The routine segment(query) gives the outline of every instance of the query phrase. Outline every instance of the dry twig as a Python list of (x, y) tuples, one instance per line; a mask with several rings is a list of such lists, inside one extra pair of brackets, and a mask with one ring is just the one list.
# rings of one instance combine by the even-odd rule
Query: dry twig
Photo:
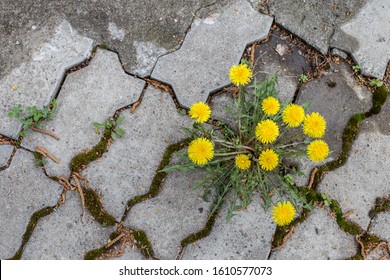
[(31, 129), (37, 132), (48, 135), (52, 137), (58, 141), (60, 140), (60, 138), (52, 132), (51, 131), (38, 128), (39, 127), (32, 126)]
[(52, 154), (47, 150), (44, 148), (40, 146), (37, 146), (35, 149), (35, 151), (45, 157), (46, 157), (50, 158), (53, 162), (58, 163), (56, 164), (60, 163), (60, 159), (59, 159)]
[(81, 200), (83, 209), (87, 208), (85, 206), (85, 200), (82, 188), (81, 187), (79, 180), (76, 174), (72, 174), (72, 177), (76, 184), (78, 191), (80, 195)]

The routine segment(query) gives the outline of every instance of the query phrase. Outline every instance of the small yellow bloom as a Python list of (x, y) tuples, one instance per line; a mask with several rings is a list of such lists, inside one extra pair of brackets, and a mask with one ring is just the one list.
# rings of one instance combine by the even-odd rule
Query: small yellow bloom
[(283, 110), (282, 114), (282, 118), (284, 123), (286, 124), (290, 127), (297, 127), (301, 124), (304, 119), (304, 110), (302, 106), (294, 104), (290, 104)]
[(279, 156), (278, 155), (274, 150), (270, 149), (265, 149), (267, 150), (262, 151), (259, 157), (259, 162), (260, 166), (263, 170), (270, 171), (274, 170), (278, 165), (279, 160)]
[(279, 128), (275, 122), (271, 120), (265, 120), (260, 122), (259, 122), (256, 127), (255, 133), (256, 137), (261, 143), (266, 144), (272, 143), (276, 140), (279, 135)]
[(229, 76), (232, 83), (237, 86), (245, 85), (249, 83), (252, 77), (252, 70), (245, 64), (242, 64), (238, 65), (233, 65), (230, 70), (229, 72)]
[(262, 109), (266, 115), (273, 116), (277, 114), (280, 108), (280, 104), (278, 100), (274, 97), (270, 96), (270, 97), (265, 98), (262, 103)]
[(290, 201), (285, 201), (281, 202), (278, 202), (276, 206), (275, 205), (272, 211), (272, 216), (273, 220), (278, 226), (282, 226), (290, 224), (293, 221), (296, 211), (294, 207)]
[(199, 102), (194, 104), (193, 104), (190, 109), (189, 114), (191, 118), (196, 119), (196, 122), (199, 123), (203, 123), (207, 121), (210, 117), (211, 113), (211, 110), (209, 106), (203, 102)]
[(309, 144), (307, 148), (307, 152), (309, 159), (313, 161), (314, 162), (318, 162), (323, 160), (328, 156), (329, 152), (329, 148), (326, 142), (322, 140), (315, 140)]
[(236, 155), (235, 162), (237, 167), (242, 170), (245, 170), (249, 168), (251, 164), (251, 162), (249, 158), (246, 154), (241, 154), (237, 156)]
[(214, 147), (211, 141), (205, 138), (198, 138), (190, 142), (188, 149), (188, 156), (190, 160), (194, 163), (199, 165), (203, 165), (209, 162), (214, 156)]
[(313, 112), (312, 114), (307, 114), (304, 119), (303, 128), (303, 132), (310, 137), (315, 138), (321, 138), (324, 136), (326, 128), (326, 122), (323, 116), (321, 115), (317, 112)]

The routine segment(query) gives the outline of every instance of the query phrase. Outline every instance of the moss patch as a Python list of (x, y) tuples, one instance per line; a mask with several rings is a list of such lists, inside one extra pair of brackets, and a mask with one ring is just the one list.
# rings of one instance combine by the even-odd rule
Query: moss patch
[(26, 228), (26, 230), (22, 238), (22, 242), (20, 247), (13, 257), (9, 258), (12, 260), (20, 260), (22, 256), (23, 252), (24, 249), (32, 234), (38, 223), (40, 219), (50, 214), (54, 211), (54, 207), (48, 207), (41, 209), (33, 213), (28, 224)]
[(140, 250), (143, 255), (148, 258), (154, 258), (154, 251), (153, 251), (151, 243), (147, 237), (146, 233), (143, 231), (134, 230), (133, 233), (134, 238), (137, 242), (137, 246)]
[(86, 207), (94, 218), (105, 227), (112, 226), (116, 225), (116, 221), (114, 217), (109, 214), (104, 210), (101, 202), (99, 197), (96, 192), (92, 189), (87, 189), (84, 191)]
[(111, 140), (111, 129), (106, 129), (98, 144), (96, 145), (90, 150), (86, 152), (83, 152), (73, 157), (69, 165), (72, 172), (80, 173), (82, 169), (86, 167), (89, 163), (96, 160), (102, 156), (106, 151), (108, 147), (109, 143), (110, 138)]
[(383, 198), (378, 198), (376, 199), (374, 208), (371, 210), (370, 210), (369, 214), (370, 218), (373, 218), (379, 213), (387, 211), (390, 211), (390, 195), (389, 197)]
[[(88, 252), (84, 255), (84, 260), (96, 260), (104, 254), (108, 252), (109, 250), (110, 249), (105, 246), (95, 249), (92, 250)], [(114, 240), (119, 234), (115, 231), (116, 232), (111, 233), (109, 238), (111, 239), (109, 240)]]

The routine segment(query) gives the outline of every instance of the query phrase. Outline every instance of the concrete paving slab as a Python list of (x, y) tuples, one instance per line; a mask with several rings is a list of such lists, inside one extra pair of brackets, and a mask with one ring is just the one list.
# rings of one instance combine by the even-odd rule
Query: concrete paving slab
[(329, 41), (336, 27), (354, 16), (364, 5), (368, 0), (365, 0), (326, 1), (308, 0), (302, 1), (280, 0), (268, 0), (268, 6), (271, 14), (275, 16), (275, 21), (301, 38), (324, 54), (328, 53)]
[(210, 105), (212, 112), (212, 118), (225, 123), (231, 128), (236, 129), (238, 129), (236, 124), (235, 123), (236, 120), (232, 116), (229, 112), (230, 109), (232, 113), (236, 110), (236, 105), (235, 107), (234, 100), (235, 100), (232, 94), (233, 93), (224, 93), (226, 92), (212, 96), (211, 100)]
[(125, 221), (125, 225), (145, 231), (152, 244), (155, 255), (155, 257), (162, 259), (175, 259), (178, 253), (181, 241), (188, 236), (202, 229), (206, 223), (209, 216), (209, 210), (211, 203), (203, 201), (201, 197), (203, 192), (201, 189), (195, 190), (193, 188), (195, 182), (202, 178), (204, 174), (201, 170), (187, 172), (170, 172), (166, 178), (162, 186), (162, 190), (158, 196), (152, 199), (143, 202), (134, 206)]
[[(342, 147), (342, 134), (351, 116), (358, 113), (363, 113), (369, 110), (371, 106), (372, 93), (366, 89), (357, 84), (348, 65), (344, 63), (336, 64), (332, 63), (330, 69), (319, 79), (311, 81), (302, 86), (298, 94), (297, 103), (302, 104), (307, 101), (311, 101), (311, 105), (307, 111), (308, 113), (313, 112), (318, 112), (323, 115), (327, 122), (326, 133), (323, 139), (328, 143), (331, 153), (327, 159), (322, 164), (336, 158), (340, 155)], [(299, 163), (301, 170), (308, 176), (313, 167), (320, 164), (316, 164), (307, 159), (300, 159)], [(309, 177), (297, 177), (296, 181), (298, 185), (303, 185), (307, 183)]]
[(77, 192), (68, 192), (66, 196), (66, 202), (53, 213), (40, 221), (25, 248), (23, 255), (23, 259), (52, 259), (50, 260), (58, 259), (62, 260), (79, 259), (83, 259), (85, 253), (91, 250), (105, 245), (114, 229), (113, 227), (107, 228), (103, 228), (99, 223), (94, 220), (87, 210), (82, 209), (80, 197)]
[(331, 45), (349, 52), (360, 66), (363, 74), (383, 79), (387, 65), (390, 59), (390, 20), (388, 16), (390, 12), (390, 2), (387, 0), (369, 0), (357, 15), (351, 20), (342, 25), (335, 33), (332, 39)]
[(60, 197), (62, 187), (58, 184), (45, 176), (42, 170), (38, 169), (34, 164), (34, 156), (30, 153), (20, 149), (16, 153), (11, 164), (7, 169), (0, 172), (0, 203), (1, 207), (0, 216), (0, 259), (4, 259), (12, 257), (16, 252), (21, 244), (22, 238), (30, 219), (31, 215), (35, 212), (43, 208), (55, 205)]
[(142, 253), (136, 248), (133, 248), (129, 246), (127, 246), (123, 255), (118, 257), (105, 257), (102, 259), (111, 260), (146, 260), (146, 259)]
[(62, 140), (57, 140), (49, 136), (34, 132), (27, 133), (22, 145), (34, 150), (36, 146), (42, 146), (62, 161), (58, 164), (49, 160), (46, 165), (46, 169), (49, 175), (62, 175), (69, 176), (70, 171), (69, 166), (71, 159), (85, 149), (91, 148), (99, 142), (101, 135), (95, 133), (93, 126), (94, 122), (104, 123), (106, 119), (113, 116), (116, 110), (134, 102), (139, 98), (143, 89), (145, 82), (129, 75), (124, 72), (116, 53), (106, 50), (98, 49), (93, 59), (87, 67), (72, 73), (67, 76), (57, 100), (58, 106), (57, 114), (54, 120), (48, 121), (45, 125), (46, 129), (53, 131)]
[[(371, 226), (370, 233), (371, 233), (378, 236), (382, 239), (388, 242), (390, 242), (390, 213), (388, 210), (387, 212), (383, 212), (378, 214), (373, 220), (371, 224)], [(390, 189), (389, 192), (390, 194)]]
[(271, 247), (271, 242), (276, 226), (272, 221), (270, 216), (270, 212), (265, 213), (262, 207), (262, 203), (259, 196), (255, 195), (252, 202), (246, 210), (239, 211), (229, 222), (226, 219), (228, 204), (224, 205), (217, 219), (210, 235), (194, 243), (187, 246), (183, 252), (182, 259), (206, 260), (219, 259), (256, 260), (267, 259), (269, 255)]
[(268, 16), (259, 14), (253, 10), (249, 2), (242, 0), (237, 1), (223, 9), (220, 13), (216, 13), (202, 20), (196, 19), (192, 25), (180, 49), (174, 52), (159, 58), (155, 67), (152, 73), (152, 77), (158, 80), (171, 84), (181, 105), (189, 108), (193, 103), (206, 100), (210, 92), (222, 88), (230, 83), (228, 73), (231, 66), (239, 62), (246, 45), (252, 42), (265, 38), (267, 35), (272, 23), (272, 19)]
[(13, 152), (14, 148), (12, 145), (0, 145), (0, 168), (6, 165), (11, 156)]
[(190, 124), (190, 118), (179, 114), (170, 95), (153, 87), (148, 87), (141, 103), (137, 108), (135, 113), (131, 113), (127, 110), (121, 114), (126, 118), (124, 122), (121, 126), (126, 132), (125, 136), (119, 139), (112, 144), (107, 154), (98, 161), (91, 163), (83, 172), (87, 177), (90, 183), (90, 187), (101, 193), (105, 209), (116, 218), (120, 219), (125, 210), (127, 201), (135, 196), (147, 193), (149, 189), (157, 168), (161, 161), (165, 150), (169, 145), (178, 142), (186, 137), (181, 128)]
[(294, 233), (287, 241), (284, 247), (272, 253), (271, 259), (276, 260), (313, 260), (346, 259), (356, 254), (357, 247), (353, 236), (347, 234), (341, 230), (329, 210), (321, 208), (315, 208), (312, 214), (302, 223), (297, 226)]
[(7, 116), (8, 112), (16, 105), (21, 104), (23, 107), (34, 106), (41, 108), (48, 105), (58, 90), (66, 71), (70, 68), (82, 62), (89, 57), (92, 47), (93, 40), (81, 36), (76, 32), (68, 22), (64, 20), (57, 27), (54, 34), (44, 43), (35, 49), (29, 61), (23, 63), (18, 67), (14, 69), (0, 80), (0, 97), (2, 101), (0, 105), (0, 133), (9, 137), (16, 139), (21, 129), (20, 122)]
[[(94, 40), (96, 44), (104, 44), (118, 52), (125, 67), (126, 71), (139, 75), (149, 75), (160, 52), (157, 50), (162, 50), (166, 53), (179, 47), (195, 15), (203, 6), (205, 10), (213, 9), (232, 1), (230, 0), (216, 0), (156, 1), (134, 1), (120, 0), (112, 1), (102, 0), (97, 6), (96, 1), (81, 1), (76, 0), (60, 1), (53, 1), (39, 0), (23, 2), (10, 0), (1, 0), (0, 5), (0, 41), (2, 48), (0, 52), (0, 76), (15, 66), (19, 65), (27, 59), (25, 51), (39, 39), (38, 33), (52, 24), (52, 18), (60, 18), (68, 20), (79, 33)], [(148, 61), (143, 60), (144, 55), (148, 55)], [(139, 47), (140, 43), (143, 47)]]
[[(374, 115), (371, 117), (364, 120), (363, 119), (362, 125), (362, 129), (369, 131), (379, 131), (383, 134), (388, 135), (390, 136), (390, 98), (387, 98), (386, 102), (382, 106), (380, 114)], [(390, 85), (388, 85), (389, 89)]]
[(383, 156), (390, 154), (390, 136), (384, 135), (378, 132), (362, 131), (353, 144), (349, 157), (345, 165), (333, 171), (326, 174), (319, 186), (319, 191), (325, 193), (332, 199), (336, 199), (340, 204), (343, 213), (347, 213), (348, 211), (352, 211), (348, 218), (359, 225), (366, 230), (370, 222), (369, 211), (375, 206), (375, 199), (390, 194), (390, 189), (388, 183), (388, 175), (389, 157)]

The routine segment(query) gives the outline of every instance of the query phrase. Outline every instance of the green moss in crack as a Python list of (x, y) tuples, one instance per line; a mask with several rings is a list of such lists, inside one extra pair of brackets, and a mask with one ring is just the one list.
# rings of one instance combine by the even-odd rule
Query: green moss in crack
[(387, 211), (390, 211), (390, 195), (389, 197), (383, 198), (378, 198), (376, 199), (374, 208), (370, 210), (369, 215), (370, 218), (373, 218), (379, 213)]
[[(108, 252), (109, 250), (110, 249), (105, 246), (95, 249), (92, 250), (88, 252), (84, 255), (84, 260), (96, 260), (104, 254)], [(110, 234), (110, 240), (114, 240), (119, 235), (116, 231)]]
[(371, 109), (367, 114), (368, 117), (375, 114), (379, 114), (383, 105), (385, 102), (388, 96), (388, 90), (385, 84), (383, 84), (383, 85), (375, 90), (373, 96), (373, 104)]
[(331, 210), (335, 213), (336, 217), (336, 220), (340, 228), (347, 233), (354, 235), (361, 234), (363, 231), (358, 225), (352, 222), (348, 221), (343, 217), (343, 212), (342, 214), (341, 208), (338, 202), (334, 200), (332, 200), (332, 202), (330, 206)]
[(143, 255), (148, 258), (154, 258), (154, 251), (153, 251), (151, 243), (147, 237), (146, 233), (143, 231), (133, 230), (133, 234), (134, 238), (137, 242), (137, 246), (140, 250)]
[(96, 145), (90, 150), (86, 152), (83, 152), (73, 157), (70, 163), (70, 168), (72, 172), (74, 172), (78, 173), (86, 166), (91, 162), (94, 161), (99, 158), (104, 154), (107, 149), (109, 144), (109, 140), (111, 139), (111, 129), (106, 129), (98, 144)]
[(29, 240), (38, 223), (40, 219), (54, 212), (54, 207), (47, 207), (42, 209), (41, 209), (33, 213), (28, 224), (26, 228), (26, 230), (22, 238), (22, 242), (20, 247), (13, 257), (9, 259), (14, 260), (20, 260), (22, 256), (24, 248)]
[(87, 208), (95, 219), (105, 227), (112, 226), (116, 225), (116, 221), (114, 217), (109, 214), (104, 210), (101, 202), (99, 197), (95, 191), (91, 189), (86, 189), (84, 192), (86, 206)]
[(190, 139), (186, 139), (176, 143), (168, 146), (164, 153), (162, 160), (152, 181), (151, 186), (148, 193), (134, 197), (127, 202), (127, 208), (121, 220), (123, 221), (126, 218), (127, 214), (133, 206), (143, 201), (154, 197), (158, 195), (161, 189), (161, 185), (167, 174), (166, 172), (158, 172), (167, 166), (170, 162), (172, 155), (180, 150), (187, 145), (190, 141)]

